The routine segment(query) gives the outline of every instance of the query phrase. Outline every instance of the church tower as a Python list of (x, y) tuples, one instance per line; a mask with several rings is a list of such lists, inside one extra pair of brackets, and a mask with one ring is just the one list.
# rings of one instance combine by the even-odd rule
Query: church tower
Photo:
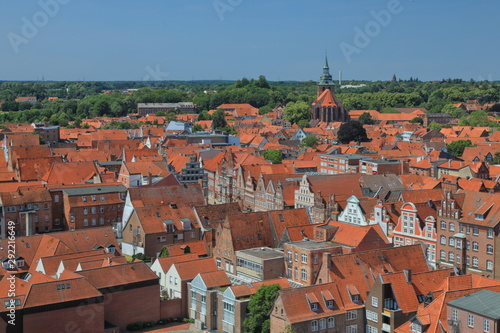
[(318, 87), (317, 96), (319, 96), (327, 89), (328, 89), (333, 93), (335, 90), (334, 82), (330, 73), (329, 70), (328, 60), (326, 54), (325, 57), (325, 64), (323, 68), (323, 73), (320, 78), (320, 80), (318, 84)]
[(311, 106), (311, 122), (313, 126), (320, 122), (330, 123), (331, 122), (346, 122), (349, 120), (349, 116), (341, 102), (334, 96), (335, 85), (329, 70), (328, 60), (325, 54), (325, 64), (323, 68), (323, 72), (318, 83), (317, 97)]

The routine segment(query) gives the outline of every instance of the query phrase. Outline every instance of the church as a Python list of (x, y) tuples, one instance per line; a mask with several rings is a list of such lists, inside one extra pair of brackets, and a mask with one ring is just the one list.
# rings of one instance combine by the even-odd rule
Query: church
[(318, 84), (317, 97), (311, 106), (311, 121), (320, 122), (345, 122), (349, 121), (349, 116), (341, 102), (335, 97), (334, 92), (335, 87), (329, 69), (327, 58), (325, 56), (325, 65), (323, 68), (323, 73)]

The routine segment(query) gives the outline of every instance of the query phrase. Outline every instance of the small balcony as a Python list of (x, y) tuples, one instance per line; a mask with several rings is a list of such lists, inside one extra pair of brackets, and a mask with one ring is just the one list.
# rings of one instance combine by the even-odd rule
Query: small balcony
[(382, 331), (387, 332), (391, 332), (391, 326), (389, 324), (383, 323), (382, 326)]

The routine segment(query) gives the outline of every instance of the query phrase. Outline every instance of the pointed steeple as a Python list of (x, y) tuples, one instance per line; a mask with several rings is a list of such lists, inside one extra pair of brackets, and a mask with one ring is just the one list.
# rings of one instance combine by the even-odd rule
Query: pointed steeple
[(320, 78), (318, 85), (323, 86), (333, 86), (334, 84), (332, 77), (329, 71), (329, 68), (328, 61), (326, 53), (325, 54), (325, 64), (323, 68), (323, 73)]

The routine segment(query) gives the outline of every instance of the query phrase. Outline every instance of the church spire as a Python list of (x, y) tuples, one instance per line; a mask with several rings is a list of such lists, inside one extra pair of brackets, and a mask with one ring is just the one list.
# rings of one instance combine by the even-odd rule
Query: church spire
[(323, 73), (320, 78), (320, 80), (318, 84), (320, 86), (334, 86), (334, 83), (331, 75), (329, 71), (329, 68), (327, 56), (326, 51), (325, 54), (325, 64), (323, 68)]

